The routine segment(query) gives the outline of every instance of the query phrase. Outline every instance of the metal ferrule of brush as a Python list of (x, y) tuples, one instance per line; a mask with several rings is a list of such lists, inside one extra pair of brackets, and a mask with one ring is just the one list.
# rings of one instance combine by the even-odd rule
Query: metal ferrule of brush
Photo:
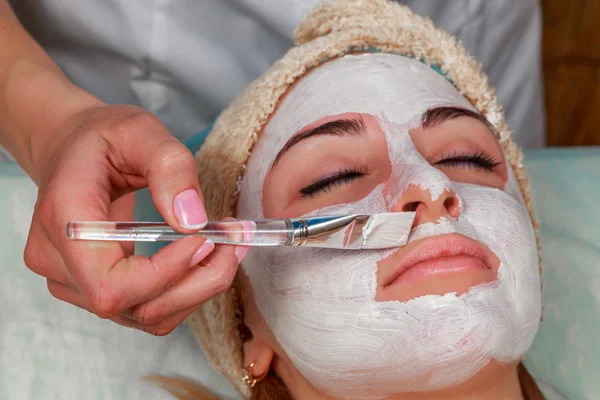
[(325, 216), (289, 219), (292, 234), (288, 238), (286, 245), (293, 246), (317, 247), (328, 248), (351, 249), (361, 249), (364, 241), (363, 230), (369, 219), (369, 215), (346, 215), (344, 216)]

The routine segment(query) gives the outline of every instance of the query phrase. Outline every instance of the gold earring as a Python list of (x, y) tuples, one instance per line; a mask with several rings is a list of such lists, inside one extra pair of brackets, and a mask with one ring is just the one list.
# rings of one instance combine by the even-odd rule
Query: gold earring
[(248, 368), (244, 368), (242, 372), (242, 378), (243, 382), (244, 382), (252, 388), (259, 382), (266, 377), (268, 371), (266, 372), (262, 375), (258, 377), (254, 376), (252, 372), (252, 368), (253, 368), (255, 364), (254, 362), (250, 364)]

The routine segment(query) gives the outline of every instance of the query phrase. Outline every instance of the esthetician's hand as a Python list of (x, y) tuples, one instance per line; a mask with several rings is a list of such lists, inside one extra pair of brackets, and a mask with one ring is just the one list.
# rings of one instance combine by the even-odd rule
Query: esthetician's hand
[(48, 291), (55, 297), (122, 325), (135, 328), (157, 335), (168, 334), (206, 300), (228, 288), (247, 247), (219, 246), (215, 249), (213, 244), (199, 237), (182, 239), (167, 246), (150, 258), (133, 255), (133, 243), (74, 241), (67, 238), (64, 230), (70, 220), (132, 220), (134, 204), (134, 191), (148, 186), (154, 204), (167, 223), (181, 232), (191, 232), (203, 226), (207, 219), (200, 192), (194, 157), (152, 114), (133, 106), (108, 106), (103, 104), (88, 108), (71, 116), (55, 130), (48, 132), (39, 154), (33, 161), (35, 168), (32, 178), (39, 184), (39, 193), (25, 251), (25, 263), (32, 271), (47, 278)]

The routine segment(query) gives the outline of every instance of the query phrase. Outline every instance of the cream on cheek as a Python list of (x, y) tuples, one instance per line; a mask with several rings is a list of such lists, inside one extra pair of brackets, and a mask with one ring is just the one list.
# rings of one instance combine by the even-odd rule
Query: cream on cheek
[(405, 302), (376, 302), (377, 262), (388, 256), (392, 251), (343, 252), (319, 249), (280, 248), (251, 250), (242, 265), (252, 285), (257, 306), (295, 367), (316, 387), (335, 396), (348, 399), (381, 398), (393, 393), (432, 390), (457, 384), (474, 375), (491, 360), (509, 362), (521, 358), (530, 346), (538, 327), (540, 311), (539, 279), (534, 234), (515, 179), (510, 171), (505, 190), (454, 182), (427, 162), (415, 148), (408, 132), (419, 125), (420, 114), (432, 107), (448, 105), (472, 109), (466, 100), (442, 77), (423, 64), (403, 57), (383, 54), (368, 54), (345, 57), (325, 64), (304, 77), (285, 98), (267, 126), (247, 165), (247, 171), (242, 181), (238, 213), (241, 218), (262, 217), (262, 189), (267, 171), (275, 156), (289, 138), (284, 132), (295, 132), (306, 124), (324, 117), (350, 111), (375, 115), (385, 135), (392, 169), (388, 191), (381, 184), (360, 201), (318, 209), (310, 214), (387, 212), (406, 187), (416, 184), (428, 191), (435, 200), (445, 190), (454, 190), (460, 198), (462, 215), (458, 220), (445, 220), (423, 225), (414, 231), (411, 240), (434, 235), (457, 232), (484, 242), (501, 260), (497, 282), (476, 287), (464, 294), (428, 295)]

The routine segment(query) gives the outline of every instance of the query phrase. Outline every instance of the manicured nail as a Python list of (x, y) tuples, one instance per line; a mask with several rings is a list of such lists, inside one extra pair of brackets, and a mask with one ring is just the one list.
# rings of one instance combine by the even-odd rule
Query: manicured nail
[(195, 266), (197, 265), (204, 259), (213, 251), (215, 246), (213, 242), (209, 240), (206, 240), (198, 249), (194, 254), (192, 257), (191, 262), (190, 268)]
[(241, 262), (247, 253), (249, 249), (249, 247), (247, 246), (235, 246), (235, 254), (238, 261), (238, 264), (241, 263)]
[(197, 191), (193, 189), (187, 189), (176, 196), (174, 200), (174, 211), (179, 223), (183, 228), (188, 229), (195, 230), (203, 228), (207, 223), (207, 216), (200, 197)]
[(256, 230), (256, 223), (253, 221), (249, 220), (245, 220), (241, 222), (241, 223), (245, 231), (244, 230), (244, 235), (243, 240), (247, 242), (252, 240), (254, 235), (254, 231)]

